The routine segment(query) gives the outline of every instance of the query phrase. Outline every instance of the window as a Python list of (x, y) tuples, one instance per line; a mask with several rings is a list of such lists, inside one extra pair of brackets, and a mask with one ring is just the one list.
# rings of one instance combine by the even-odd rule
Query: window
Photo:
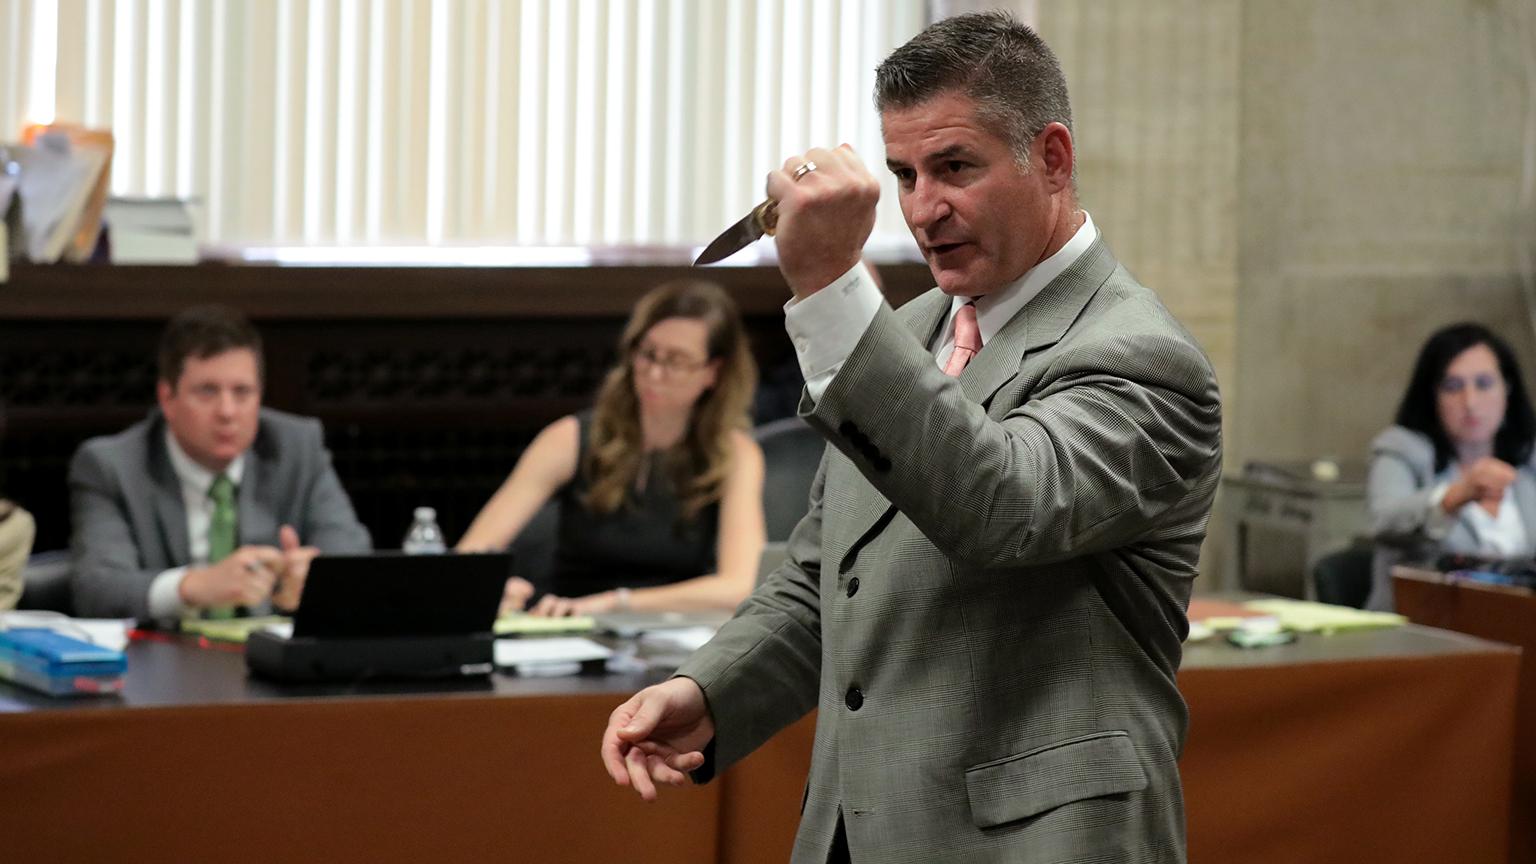
[[(118, 143), (112, 183), (115, 194), (200, 198), (208, 243), (244, 246), (685, 246), (702, 244), (757, 203), (767, 171), (806, 147), (849, 142), (884, 177), (878, 121), (871, 102), (874, 67), (885, 54), (922, 28), (922, 0), (160, 0), (0, 0), (0, 131), (11, 138), (24, 122), (69, 121), (113, 129)], [(888, 177), (874, 244), (909, 244)]]

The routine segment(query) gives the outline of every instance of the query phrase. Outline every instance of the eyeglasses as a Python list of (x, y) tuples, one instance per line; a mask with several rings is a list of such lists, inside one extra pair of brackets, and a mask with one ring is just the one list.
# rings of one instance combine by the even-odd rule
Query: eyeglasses
[(642, 367), (659, 369), (665, 376), (682, 376), (694, 373), (708, 365), (708, 361), (698, 361), (679, 354), (659, 354), (655, 349), (648, 346), (637, 346), (632, 352), (632, 362), (637, 368)]

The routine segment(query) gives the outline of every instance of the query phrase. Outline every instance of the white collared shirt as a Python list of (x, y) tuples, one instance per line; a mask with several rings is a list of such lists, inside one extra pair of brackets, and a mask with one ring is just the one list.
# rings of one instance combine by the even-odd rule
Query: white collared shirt
[[(178, 618), (190, 610), (180, 601), (179, 586), (189, 567), (207, 565), (209, 555), (209, 530), (215, 505), (208, 493), (217, 475), (192, 460), (179, 445), (170, 430), (165, 429), (164, 440), (170, 463), (178, 480), (186, 513), (190, 560), (187, 565), (171, 568), (157, 575), (150, 585), (148, 596), (149, 615), (153, 618)], [(226, 469), (225, 473), (238, 489), (243, 476), (244, 454), (240, 454)]]
[[(811, 400), (819, 400), (872, 321), (884, 297), (861, 261), (825, 288), (802, 300), (793, 297), (785, 306), (786, 330), (792, 339)], [(1046, 286), (1077, 260), (1098, 236), (1090, 216), (1084, 210), (1084, 223), (1062, 248), (999, 291), (976, 298), (977, 319), (983, 347)], [(972, 298), (956, 296), (939, 334), (935, 362), (942, 369), (953, 351), (954, 313)]]

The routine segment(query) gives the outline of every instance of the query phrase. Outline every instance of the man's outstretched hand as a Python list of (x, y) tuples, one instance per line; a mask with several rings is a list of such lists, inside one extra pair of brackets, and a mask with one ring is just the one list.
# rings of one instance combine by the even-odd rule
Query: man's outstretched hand
[(601, 756), (606, 770), (617, 785), (632, 787), (646, 802), (657, 799), (657, 783), (678, 786), (688, 784), (688, 773), (704, 764), (703, 748), (714, 738), (714, 724), (701, 688), (691, 679), (680, 677), (641, 690), (613, 711), (602, 739)]

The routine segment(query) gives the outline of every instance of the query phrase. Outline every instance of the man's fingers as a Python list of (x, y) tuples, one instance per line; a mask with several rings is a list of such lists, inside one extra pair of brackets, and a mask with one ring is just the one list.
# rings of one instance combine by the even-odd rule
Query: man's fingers
[(292, 525), (284, 524), (279, 528), (279, 539), (281, 548), (285, 552), (290, 552), (298, 550), (301, 545), (298, 533)]
[(686, 753), (677, 753), (666, 758), (667, 765), (681, 772), (692, 772), (702, 767), (705, 761), (703, 753), (699, 751), (691, 751)]
[(684, 772), (690, 772), (702, 767), (705, 760), (702, 752), (698, 751), (679, 752), (676, 749), (652, 740), (642, 740), (633, 743), (633, 746), (640, 749), (648, 755), (662, 759), (670, 768)]
[(688, 782), (688, 777), (683, 773), (670, 767), (663, 758), (653, 755), (646, 755), (646, 764), (650, 776), (654, 781), (673, 786), (682, 786)]
[(643, 741), (655, 730), (664, 710), (663, 700), (659, 699), (642, 699), (627, 723), (618, 730), (618, 736), (626, 742), (642, 744), (652, 743)]
[(643, 800), (652, 801), (656, 800), (656, 790), (648, 772), (646, 755), (638, 749), (632, 748), (625, 755), (625, 762), (631, 784), (641, 796)]
[(629, 786), (629, 778), (621, 743), (615, 733), (614, 727), (611, 720), (610, 725), (604, 735), (600, 750), (600, 754), (606, 771), (618, 786)]

